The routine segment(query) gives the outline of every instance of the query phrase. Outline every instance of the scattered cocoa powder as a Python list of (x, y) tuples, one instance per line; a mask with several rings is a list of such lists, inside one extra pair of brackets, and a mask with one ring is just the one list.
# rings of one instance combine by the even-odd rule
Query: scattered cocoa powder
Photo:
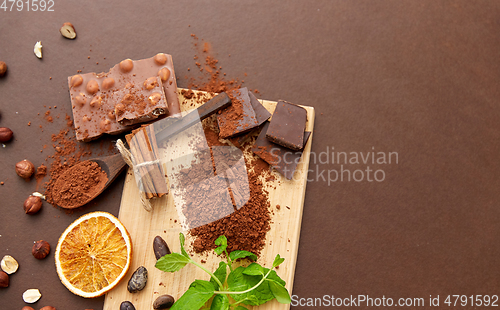
[(38, 190), (40, 184), (43, 179), (47, 174), (47, 167), (43, 164), (42, 164), (36, 169), (35, 178), (37, 183), (36, 188)]

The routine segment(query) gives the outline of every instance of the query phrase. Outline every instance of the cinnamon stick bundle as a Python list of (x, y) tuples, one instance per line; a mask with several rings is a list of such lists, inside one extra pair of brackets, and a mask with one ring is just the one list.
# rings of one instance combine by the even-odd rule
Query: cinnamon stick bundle
[(161, 197), (168, 193), (168, 189), (166, 177), (162, 166), (159, 160), (159, 154), (156, 142), (156, 136), (151, 126), (143, 126), (133, 131), (125, 137), (129, 146), (135, 162), (134, 161), (135, 172), (139, 177), (141, 181), (139, 185), (141, 186), (140, 190), (145, 193), (145, 198), (149, 199), (157, 197)]

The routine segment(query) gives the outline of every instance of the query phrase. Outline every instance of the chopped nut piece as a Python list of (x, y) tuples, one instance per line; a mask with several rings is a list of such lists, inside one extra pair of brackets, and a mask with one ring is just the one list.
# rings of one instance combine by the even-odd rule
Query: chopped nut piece
[(60, 28), (60, 32), (62, 36), (68, 39), (75, 39), (76, 37), (76, 32), (74, 27), (71, 23), (67, 22), (63, 24), (64, 25)]
[(42, 57), (42, 45), (41, 41), (40, 41), (36, 42), (36, 43), (34, 47), (34, 52), (37, 57), (41, 59)]
[(41, 297), (41, 294), (39, 290), (37, 289), (27, 289), (23, 294), (23, 300), (27, 303), (34, 303), (38, 301)]
[(19, 266), (18, 262), (11, 256), (9, 255), (5, 255), (2, 259), (0, 263), (0, 266), (2, 270), (8, 274), (12, 274), (16, 272)]

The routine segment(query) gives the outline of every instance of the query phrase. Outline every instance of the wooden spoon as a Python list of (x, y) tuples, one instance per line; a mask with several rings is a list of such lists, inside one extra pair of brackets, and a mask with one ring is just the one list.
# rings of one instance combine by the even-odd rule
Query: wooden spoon
[(98, 184), (99, 189), (91, 195), (85, 195), (76, 203), (66, 201), (59, 196), (54, 196), (54, 202), (60, 207), (68, 209), (74, 209), (83, 206), (92, 200), (104, 191), (116, 178), (124, 169), (126, 165), (125, 161), (123, 159), (121, 154), (118, 154), (109, 156), (86, 160), (70, 168), (59, 177), (54, 184), (53, 191), (64, 186), (63, 182), (66, 182), (71, 179), (72, 173), (80, 167), (91, 162), (97, 163), (107, 177), (107, 181), (103, 184)]

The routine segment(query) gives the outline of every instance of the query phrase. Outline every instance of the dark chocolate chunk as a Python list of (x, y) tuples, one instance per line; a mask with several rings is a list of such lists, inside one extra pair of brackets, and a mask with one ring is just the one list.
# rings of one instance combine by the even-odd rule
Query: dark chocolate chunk
[(270, 142), (266, 137), (266, 132), (269, 126), (269, 122), (266, 122), (252, 148), (252, 151), (269, 164), (289, 180), (293, 178), (294, 173), (302, 155), (302, 151), (310, 136), (311, 132), (303, 132), (303, 144), (300, 151), (293, 151), (280, 145)]
[(305, 109), (297, 105), (284, 101), (278, 101), (278, 102), (269, 126), (266, 133), (266, 136), (270, 141), (295, 151), (302, 149), (304, 145), (304, 133), (307, 120), (307, 113)]
[(258, 122), (251, 102), (247, 88), (242, 88), (228, 93), (232, 100), (232, 105), (229, 107), (223, 110), (217, 115), (217, 119), (220, 131), (219, 135), (222, 138), (228, 138), (245, 133), (258, 126)]
[(260, 126), (266, 121), (270, 118), (271, 114), (260, 102), (255, 96), (252, 92), (248, 92), (252, 106), (254, 110), (256, 117), (258, 126), (248, 132), (229, 139), (235, 146), (239, 148), (243, 146), (246, 142), (250, 141), (250, 138), (260, 130), (259, 126)]
[(264, 107), (252, 92), (248, 92), (252, 107), (254, 110), (257, 122), (257, 126), (259, 126), (269, 119), (271, 117), (271, 113)]

